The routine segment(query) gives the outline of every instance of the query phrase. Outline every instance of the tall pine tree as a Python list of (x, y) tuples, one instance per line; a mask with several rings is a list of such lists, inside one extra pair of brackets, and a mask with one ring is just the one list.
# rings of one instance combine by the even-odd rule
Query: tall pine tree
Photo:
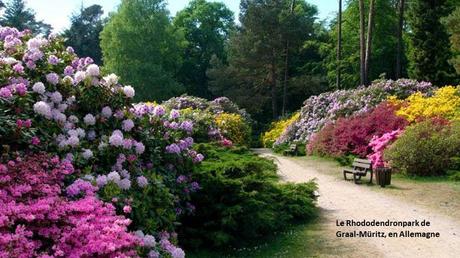
[(100, 40), (99, 35), (103, 28), (104, 24), (102, 17), (103, 13), (102, 6), (98, 5), (94, 5), (80, 9), (80, 13), (72, 15), (70, 28), (65, 31), (63, 35), (66, 39), (66, 44), (73, 47), (79, 56), (89, 56), (98, 64), (102, 64), (102, 54), (100, 46)]
[[(210, 85), (213, 92), (217, 95), (227, 95), (254, 114), (257, 113), (265, 118), (269, 117), (276, 118), (280, 113), (280, 105), (283, 100), (283, 83), (287, 80), (286, 110), (290, 110), (294, 103), (290, 97), (296, 95), (304, 99), (307, 92), (317, 84), (310, 76), (311, 71), (317, 68), (313, 66), (317, 61), (317, 45), (309, 41), (317, 36), (318, 29), (315, 19), (317, 12), (316, 8), (304, 1), (295, 1), (293, 6), (293, 0), (278, 1), (274, 0), (243, 0), (241, 4), (240, 21), (241, 25), (231, 37), (229, 44), (229, 56), (228, 65), (214, 58), (213, 67), (207, 72), (211, 80)], [(300, 90), (294, 94), (291, 93), (292, 89)], [(288, 53), (288, 65), (286, 68), (286, 57)], [(286, 52), (286, 41), (290, 41)], [(302, 85), (303, 89), (297, 89), (298, 85)], [(299, 76), (300, 70), (305, 77)]]
[[(33, 10), (26, 7), (24, 0), (11, 0), (5, 3), (5, 7), (4, 12), (0, 20), (0, 25), (5, 26), (14, 27), (20, 30), (31, 30), (34, 34), (49, 35), (52, 29), (51, 25), (47, 24), (42, 21), (37, 21)], [(1, 2), (1, 6), (3, 6), (3, 2)]]
[(452, 1), (448, 0), (415, 0), (410, 2), (408, 13), (408, 23), (410, 27), (410, 59), (409, 76), (414, 79), (430, 81), (436, 85), (441, 86), (454, 82), (455, 72), (452, 66), (447, 61), (452, 58), (450, 47), (449, 36), (440, 19), (450, 14), (453, 9)]

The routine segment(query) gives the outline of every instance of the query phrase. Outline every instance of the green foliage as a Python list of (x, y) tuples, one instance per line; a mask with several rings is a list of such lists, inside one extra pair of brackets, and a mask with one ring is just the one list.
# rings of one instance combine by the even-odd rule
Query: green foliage
[(259, 157), (251, 153), (245, 148), (239, 148), (227, 149), (203, 144), (197, 146), (197, 151), (203, 152), (207, 159), (195, 171), (193, 177), (200, 182), (202, 189), (192, 196), (192, 201), (196, 206), (195, 215), (185, 218), (182, 222), (181, 232), (183, 237), (182, 243), (194, 248), (203, 247), (223, 247), (236, 246), (247, 241), (258, 239), (284, 229), (294, 222), (313, 218), (316, 212), (313, 192), (316, 188), (316, 184), (312, 182), (301, 184), (279, 184), (276, 172), (276, 166), (272, 161)]
[(451, 60), (451, 64), (453, 65), (457, 72), (457, 74), (460, 74), (460, 6), (458, 6), (452, 14), (447, 17), (444, 21), (447, 29), (450, 34), (451, 49), (452, 51), (453, 56)]
[(454, 1), (446, 0), (435, 1), (427, 0), (415, 0), (409, 5), (408, 16), (408, 22), (410, 29), (410, 57), (409, 76), (415, 79), (429, 81), (438, 86), (443, 85), (456, 84), (455, 71), (448, 61), (452, 56), (450, 52), (449, 36), (445, 28), (441, 22), (441, 18), (450, 14), (454, 6)]
[(187, 7), (178, 13), (174, 19), (173, 24), (176, 30), (181, 31), (185, 36), (187, 41), (187, 45), (183, 52), (183, 57), (184, 61), (178, 75), (179, 79), (186, 87), (187, 93), (193, 95), (203, 97), (211, 97), (207, 87), (208, 86), (206, 72), (210, 65), (210, 61), (213, 55), (222, 60), (226, 60), (225, 44), (228, 39), (230, 33), (234, 27), (234, 23), (233, 12), (228, 9), (223, 3), (217, 2), (208, 2), (205, 0), (194, 0), (189, 3)]
[(96, 4), (82, 9), (80, 9), (80, 13), (72, 15), (71, 20), (71, 25), (69, 29), (65, 30), (63, 36), (67, 39), (65, 45), (72, 46), (77, 54), (81, 56), (89, 56), (98, 64), (102, 64), (102, 54), (100, 46), (100, 40), (99, 35), (103, 28), (104, 24), (102, 17), (103, 13), (102, 6)]
[(174, 78), (182, 62), (180, 55), (182, 46), (184, 42), (183, 36), (179, 33), (174, 31), (168, 17), (169, 13), (166, 8), (164, 0), (123, 0), (119, 7), (117, 12), (111, 15), (107, 24), (101, 33), (101, 45), (104, 63), (106, 70), (114, 72), (120, 76), (123, 83), (133, 85), (136, 90), (136, 99), (141, 100), (163, 100), (183, 92), (183, 88)]
[[(20, 31), (27, 29), (32, 31), (35, 34), (41, 34), (46, 35), (50, 34), (52, 29), (51, 25), (47, 24), (42, 21), (37, 21), (35, 16), (35, 12), (31, 9), (26, 7), (24, 0), (10, 0), (4, 5), (5, 9), (1, 18), (0, 19), (0, 25), (3, 26), (15, 27)], [(0, 6), (3, 7), (3, 2), (0, 2)]]
[[(380, 74), (384, 74), (388, 78), (394, 78), (395, 74), (394, 66), (396, 62), (396, 46), (397, 39), (395, 31), (398, 21), (397, 13), (396, 13), (394, 1), (390, 0), (375, 1), (375, 8), (376, 12), (372, 40), (370, 67), (370, 72), (369, 77), (370, 81), (380, 78)], [(359, 72), (360, 57), (359, 42), (359, 8), (357, 0), (350, 0), (342, 15), (342, 48), (341, 77), (341, 87), (346, 89), (355, 88), (360, 83)], [(327, 59), (328, 77), (329, 85), (335, 85), (337, 64), (336, 59), (337, 23), (335, 20), (330, 30), (331, 46), (327, 51), (328, 55)], [(369, 0), (365, 0), (365, 13), (368, 13)], [(367, 14), (366, 17), (366, 27), (367, 25)]]
[(460, 171), (456, 170), (450, 170), (448, 171), (447, 172), (448, 178), (453, 181), (460, 181)]
[(291, 14), (291, 1), (278, 1), (246, 0), (241, 2), (240, 22), (241, 26), (230, 36), (228, 63), (216, 57), (211, 60), (212, 67), (207, 71), (210, 79), (210, 89), (213, 94), (227, 96), (256, 116), (260, 120), (265, 122), (269, 119), (279, 115), (278, 105), (282, 102), (282, 89), (284, 78), (285, 64), (286, 42), (289, 41), (288, 51), (289, 55), (288, 75), (289, 77), (287, 111), (295, 111), (304, 99), (324, 86), (321, 74), (321, 57), (319, 53), (320, 44), (316, 40), (320, 39), (321, 27), (315, 22), (317, 11), (316, 7), (303, 1), (297, 1)]
[(385, 152), (385, 160), (388, 160), (393, 168), (400, 170), (408, 175), (431, 176), (445, 175), (447, 170), (454, 164), (452, 158), (458, 155), (460, 150), (460, 122), (454, 122), (449, 125), (443, 124), (446, 122), (440, 122), (428, 120), (416, 124), (406, 128), (404, 134), (397, 139)]

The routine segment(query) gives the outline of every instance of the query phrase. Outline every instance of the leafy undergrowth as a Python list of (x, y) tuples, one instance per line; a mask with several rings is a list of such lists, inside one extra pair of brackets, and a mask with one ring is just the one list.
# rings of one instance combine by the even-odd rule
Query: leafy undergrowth
[(252, 258), (279, 257), (313, 257), (322, 250), (326, 250), (325, 246), (327, 242), (323, 237), (323, 233), (316, 219), (311, 223), (294, 226), (287, 230), (274, 234), (266, 239), (247, 247), (225, 251), (218, 251), (202, 250), (188, 253), (188, 257), (193, 258), (235, 258), (239, 257)]
[(193, 174), (194, 180), (199, 180), (202, 189), (192, 195), (192, 202), (196, 205), (195, 214), (183, 219), (179, 236), (183, 236), (180, 242), (190, 249), (215, 249), (240, 248), (251, 244), (256, 240), (260, 240), (273, 234), (284, 230), (296, 223), (309, 221), (315, 217), (317, 213), (313, 192), (318, 188), (314, 182), (300, 184), (280, 183), (276, 172), (277, 168), (273, 161), (259, 157), (252, 153), (246, 148), (225, 148), (207, 144), (201, 144), (196, 147), (196, 151), (202, 151), (206, 157), (206, 161), (196, 168)]

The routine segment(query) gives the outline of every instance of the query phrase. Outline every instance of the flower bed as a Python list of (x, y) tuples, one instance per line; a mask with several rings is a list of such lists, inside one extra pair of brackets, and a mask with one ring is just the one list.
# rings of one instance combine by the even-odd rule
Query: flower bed
[[(0, 81), (0, 140), (2, 144), (2, 175), (1, 184), (7, 184), (10, 188), (6, 193), (3, 186), (0, 199), (12, 208), (2, 217), (0, 251), (8, 257), (19, 253), (36, 255), (45, 254), (75, 257), (95, 254), (105, 256), (131, 256), (135, 254), (154, 257), (160, 256), (184, 257), (183, 251), (173, 245), (176, 237), (172, 233), (179, 217), (193, 210), (193, 205), (188, 202), (189, 195), (200, 187), (189, 176), (195, 163), (199, 163), (205, 157), (190, 148), (194, 141), (192, 137), (193, 121), (182, 118), (179, 110), (146, 104), (131, 105), (135, 92), (133, 87), (120, 85), (115, 74), (103, 76), (98, 66), (89, 58), (78, 58), (70, 47), (65, 49), (61, 38), (33, 38), (29, 32), (20, 32), (15, 29), (3, 27), (0, 31), (1, 68)], [(15, 174), (23, 173), (30, 165), (37, 169), (30, 171), (30, 178), (16, 186), (10, 182)], [(73, 173), (52, 167), (62, 164), (72, 163)], [(45, 156), (58, 156), (50, 160), (53, 166), (44, 162), (37, 164), (33, 160), (43, 160)], [(34, 157), (38, 153), (45, 155), (32, 160), (26, 157)], [(37, 186), (41, 191), (29, 192)], [(82, 236), (91, 241), (82, 241)], [(7, 239), (17, 239), (17, 243)]]
[(379, 137), (395, 130), (402, 129), (407, 125), (407, 121), (403, 118), (396, 115), (397, 106), (384, 102), (374, 109), (368, 112), (345, 118), (340, 118), (335, 122), (324, 127), (317, 133), (312, 135), (307, 145), (307, 150), (309, 154), (316, 154), (337, 157), (343, 156), (351, 154), (364, 158), (368, 156), (372, 151), (371, 146), (369, 144), (373, 137)]
[(278, 144), (289, 142), (307, 142), (312, 134), (318, 132), (323, 126), (336, 120), (341, 117), (346, 117), (367, 112), (392, 95), (399, 99), (403, 99), (416, 92), (420, 92), (424, 94), (429, 94), (435, 89), (429, 82), (418, 82), (413, 80), (403, 79), (395, 81), (390, 80), (374, 82), (371, 86), (348, 90), (342, 90), (324, 93), (317, 96), (311, 97), (304, 102), (304, 106), (301, 108), (299, 120), (285, 131), (283, 133), (275, 143)]
[(193, 135), (197, 142), (208, 142), (213, 140), (217, 140), (223, 142), (230, 142), (242, 145), (248, 145), (251, 133), (250, 127), (252, 123), (250, 116), (244, 109), (241, 109), (235, 104), (225, 97), (216, 98), (214, 101), (208, 101), (201, 98), (184, 95), (180, 97), (172, 98), (162, 104), (169, 109), (177, 109), (182, 111), (185, 117), (197, 122)]
[(287, 118), (276, 121), (272, 123), (269, 130), (262, 135), (262, 140), (263, 146), (267, 148), (271, 148), (275, 142), (282, 134), (286, 129), (298, 120), (300, 116), (300, 112), (297, 112), (291, 116)]

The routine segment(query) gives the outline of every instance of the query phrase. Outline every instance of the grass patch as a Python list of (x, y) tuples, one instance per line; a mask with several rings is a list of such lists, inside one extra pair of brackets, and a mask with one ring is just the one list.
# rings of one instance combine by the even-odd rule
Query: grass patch
[(337, 248), (330, 246), (331, 244), (338, 245), (333, 241), (327, 240), (325, 232), (320, 223), (321, 218), (317, 218), (310, 223), (293, 226), (287, 230), (273, 234), (264, 241), (259, 242), (245, 248), (222, 251), (209, 251), (209, 250), (193, 252), (187, 252), (187, 257), (196, 258), (238, 258), (242, 257), (249, 258), (278, 258), (287, 257), (294, 258), (315, 257), (319, 257), (327, 253), (330, 255), (338, 255)]

